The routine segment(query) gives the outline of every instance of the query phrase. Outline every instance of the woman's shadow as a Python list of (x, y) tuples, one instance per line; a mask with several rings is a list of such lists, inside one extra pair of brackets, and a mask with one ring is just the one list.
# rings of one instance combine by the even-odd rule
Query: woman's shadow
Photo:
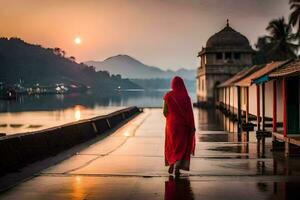
[(188, 178), (179, 178), (181, 177), (174, 178), (173, 176), (169, 176), (169, 180), (165, 182), (165, 200), (194, 200), (194, 197), (190, 182)]

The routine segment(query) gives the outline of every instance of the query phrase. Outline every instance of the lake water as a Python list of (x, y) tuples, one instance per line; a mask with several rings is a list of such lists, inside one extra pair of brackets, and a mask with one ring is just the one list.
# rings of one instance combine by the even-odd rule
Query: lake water
[[(100, 93), (75, 94), (55, 95), (25, 96), (21, 96), (15, 101), (8, 101), (0, 100), (0, 133), (6, 133), (7, 135), (34, 131), (60, 125), (71, 122), (107, 114), (123, 108), (131, 106), (146, 107), (162, 107), (162, 98), (167, 90), (160, 90), (158, 91), (130, 91), (122, 92), (109, 96), (105, 96)], [(190, 93), (192, 100), (195, 101), (195, 93)]]

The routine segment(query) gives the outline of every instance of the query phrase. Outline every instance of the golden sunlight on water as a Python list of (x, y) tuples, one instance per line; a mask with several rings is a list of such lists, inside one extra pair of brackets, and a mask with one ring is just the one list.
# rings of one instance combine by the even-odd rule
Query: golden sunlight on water
[(127, 131), (125, 131), (124, 134), (124, 136), (129, 137), (130, 135), (131, 134)]
[(105, 115), (123, 108), (124, 107), (108, 107), (96, 106), (93, 108), (88, 108), (81, 105), (76, 105), (76, 106), (65, 109), (60, 110), (40, 111), (11, 112), (0, 113), (0, 133), (5, 133), (9, 135), (17, 133), (21, 133), (35, 131), (60, 125), (80, 120), (87, 119), (101, 115)]
[(79, 184), (81, 181), (81, 177), (80, 176), (76, 176), (76, 180)]
[(79, 121), (81, 118), (81, 109), (85, 107), (83, 107), (78, 105), (76, 105), (74, 111), (75, 109), (75, 117), (76, 121)]
[(76, 199), (80, 200), (78, 199), (84, 199), (85, 193), (82, 183), (81, 178), (80, 176), (76, 176), (74, 181), (73, 182), (73, 193), (72, 195), (74, 200)]

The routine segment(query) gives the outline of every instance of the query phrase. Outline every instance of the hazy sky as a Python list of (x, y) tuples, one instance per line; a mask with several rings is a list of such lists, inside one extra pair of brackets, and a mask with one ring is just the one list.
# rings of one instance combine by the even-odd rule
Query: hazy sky
[[(288, 0), (0, 0), (0, 37), (19, 37), (30, 43), (35, 43), (47, 47), (59, 47), (66, 50), (68, 56), (75, 56), (78, 61), (95, 60), (102, 60), (108, 57), (119, 54), (127, 54), (134, 57), (147, 64), (161, 67), (165, 69), (196, 68), (198, 64), (197, 53), (211, 35), (224, 27), (228, 18), (232, 27), (249, 38), (253, 46), (259, 35), (265, 34), (265, 28), (270, 20), (282, 16), (288, 16), (289, 12)], [(75, 45), (74, 40), (79, 35), (82, 41), (81, 45)]]

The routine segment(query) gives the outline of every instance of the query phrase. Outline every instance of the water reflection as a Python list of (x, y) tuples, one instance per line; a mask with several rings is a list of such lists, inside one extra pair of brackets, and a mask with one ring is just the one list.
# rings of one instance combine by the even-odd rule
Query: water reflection
[[(212, 133), (209, 135), (200, 135), (200, 141), (207, 142), (239, 142), (246, 143), (250, 141), (256, 141), (255, 134), (243, 132), (238, 134), (238, 125), (237, 121), (232, 121), (219, 110), (214, 108), (207, 108), (205, 109), (201, 108), (197, 108), (197, 122), (198, 127), (197, 127), (200, 132), (207, 132), (205, 131)], [(250, 134), (251, 138), (248, 138)]]
[(75, 114), (75, 120), (78, 121), (81, 119), (81, 110), (82, 106), (78, 105), (76, 105), (74, 109), (75, 111), (74, 116)]
[(197, 129), (204, 131), (202, 130), (217, 131), (224, 130), (222, 126), (222, 123), (220, 123), (216, 110), (212, 108), (208, 109), (198, 108), (197, 119), (198, 117), (197, 125), (198, 125)]
[[(13, 134), (17, 133), (34, 131), (71, 122), (106, 114), (128, 106), (153, 107), (161, 107), (163, 97), (166, 91), (126, 91), (113, 94), (105, 95), (101, 93), (71, 94), (44, 95), (26, 96), (21, 96), (15, 101), (8, 101), (0, 100), (0, 133)], [(195, 95), (191, 92), (190, 94), (193, 100)]]
[(72, 187), (73, 191), (72, 195), (72, 199), (77, 200), (77, 199), (80, 200), (84, 199), (86, 195), (83, 184), (85, 184), (85, 183), (81, 181), (81, 177), (79, 176), (75, 176), (74, 180), (72, 180)]
[[(172, 176), (170, 176), (168, 181), (165, 182), (165, 189), (164, 200), (183, 200), (206, 199), (221, 199), (225, 200), (238, 199), (256, 199), (289, 200), (289, 199), (296, 200), (300, 200), (300, 193), (298, 192), (300, 184), (298, 181), (294, 182), (295, 181), (265, 181), (267, 182), (259, 181), (251, 181), (249, 182), (245, 181), (241, 182), (237, 181), (204, 181), (196, 181), (192, 187), (190, 180), (187, 178), (175, 178)], [(193, 190), (197, 192), (195, 194)]]
[(169, 180), (165, 182), (165, 200), (194, 200), (194, 196), (190, 182), (188, 178), (183, 178), (177, 177), (179, 178), (174, 178), (173, 176), (169, 176)]
[(10, 112), (0, 113), (0, 133), (5, 133), (9, 135), (11, 134), (35, 131), (51, 127), (56, 126), (75, 121), (91, 118), (97, 116), (104, 115), (113, 112), (122, 108), (123, 107), (107, 107), (97, 106), (93, 108), (88, 108), (81, 105), (76, 105), (76, 106), (64, 109), (59, 110), (47, 111), (36, 111), (14, 112)]
[[(166, 91), (162, 91), (127, 91), (112, 94), (108, 94), (104, 95), (100, 92), (96, 93), (76, 94), (52, 95), (21, 96), (15, 101), (8, 101), (0, 100), (0, 112), (10, 112), (33, 111), (38, 111), (55, 110), (64, 109), (78, 105), (82, 105), (89, 108), (93, 108), (97, 106), (108, 107), (123, 107), (128, 106), (151, 107), (161, 107), (163, 97)], [(193, 101), (195, 100), (195, 93), (189, 93)]]
[[(246, 132), (238, 133), (238, 127), (237, 122), (231, 120), (221, 112), (215, 108), (211, 108), (207, 109), (199, 108), (195, 109), (197, 129), (197, 133), (198, 142), (201, 142), (202, 148), (206, 148), (206, 151), (199, 151), (199, 156), (208, 156), (221, 159), (228, 158), (238, 158), (242, 159), (253, 158), (257, 158), (257, 153), (256, 136), (255, 132)], [(267, 139), (266, 144), (266, 152), (265, 156), (268, 158), (272, 158), (272, 154), (271, 147), (272, 149), (271, 139)]]
[[(296, 200), (300, 200), (300, 195), (298, 191), (300, 184), (298, 181), (278, 181), (280, 182), (272, 181), (224, 181), (220, 180), (216, 181), (195, 181), (192, 187), (189, 179), (175, 179), (171, 177), (170, 180), (165, 182), (165, 200), (177, 200), (206, 199), (220, 199), (224, 200), (241, 199), (256, 199), (289, 200), (289, 199)], [(194, 194), (193, 189), (195, 192)]]
[(300, 183), (298, 182), (276, 182), (272, 183), (266, 182), (259, 182), (258, 184), (257, 182), (257, 187), (261, 193), (262, 192), (268, 194), (266, 198), (266, 199), (279, 200), (298, 200), (300, 199), (300, 195), (298, 191), (299, 189)]

